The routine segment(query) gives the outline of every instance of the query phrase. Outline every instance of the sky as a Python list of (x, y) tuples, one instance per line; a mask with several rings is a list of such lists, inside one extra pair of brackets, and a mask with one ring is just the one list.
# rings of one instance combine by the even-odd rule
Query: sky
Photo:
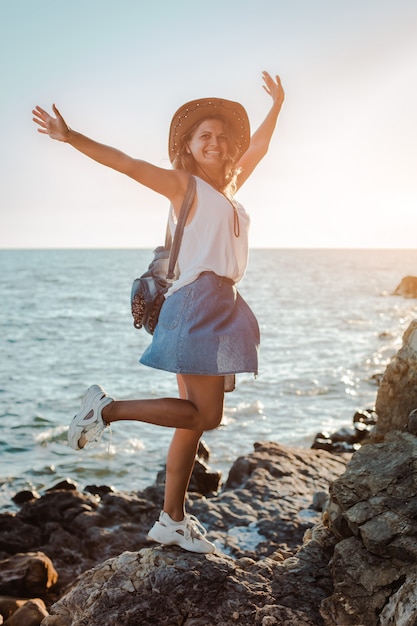
[(417, 238), (417, 2), (411, 0), (91, 0), (0, 0), (0, 112), (2, 127), (0, 146), (0, 248), (153, 248), (163, 241), (169, 201), (127, 178), (93, 162), (70, 147), (37, 133), (31, 112), (36, 103), (49, 110), (54, 101), (71, 128), (162, 167), (170, 167), (167, 151), (168, 128), (174, 111), (187, 100), (215, 96), (239, 101), (246, 107), (254, 131), (270, 108), (270, 98), (262, 88), (262, 70), (281, 75), (286, 97), (269, 152), (236, 196), (251, 215), (251, 247), (281, 248), (416, 248)]

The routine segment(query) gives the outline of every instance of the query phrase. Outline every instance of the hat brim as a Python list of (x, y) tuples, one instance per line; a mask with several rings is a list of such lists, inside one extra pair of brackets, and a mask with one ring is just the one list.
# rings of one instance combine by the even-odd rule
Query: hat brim
[(239, 158), (245, 153), (249, 146), (250, 140), (250, 128), (249, 119), (246, 111), (242, 105), (236, 102), (217, 98), (205, 98), (188, 102), (179, 108), (174, 115), (170, 126), (169, 139), (169, 157), (172, 164), (179, 151), (181, 142), (181, 137), (189, 131), (193, 125), (209, 117), (220, 115), (230, 124), (237, 139), (239, 144)]

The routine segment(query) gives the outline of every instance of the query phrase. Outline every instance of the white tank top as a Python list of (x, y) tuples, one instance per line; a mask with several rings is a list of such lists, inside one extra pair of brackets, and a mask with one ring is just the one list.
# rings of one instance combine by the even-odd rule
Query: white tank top
[[(199, 177), (195, 177), (196, 183), (197, 206), (195, 214), (191, 222), (185, 226), (183, 237), (178, 257), (178, 265), (179, 277), (168, 291), (166, 297), (170, 295), (185, 285), (190, 284), (204, 271), (211, 271), (217, 274), (231, 279), (237, 283), (243, 278), (246, 270), (248, 258), (248, 235), (250, 219), (242, 205), (234, 201), (238, 213), (240, 233), (239, 238), (234, 235), (234, 213), (232, 204), (218, 191)], [(172, 206), (170, 207), (169, 222), (172, 236), (174, 236), (176, 225), (176, 217)]]

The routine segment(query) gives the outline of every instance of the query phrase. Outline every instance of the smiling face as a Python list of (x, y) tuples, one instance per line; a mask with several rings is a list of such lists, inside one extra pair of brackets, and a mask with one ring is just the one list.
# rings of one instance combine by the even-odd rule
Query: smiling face
[(221, 119), (213, 118), (209, 118), (202, 121), (195, 130), (188, 142), (187, 147), (187, 152), (191, 154), (195, 160), (203, 169), (218, 170), (224, 168), (225, 161), (229, 158), (229, 144), (227, 131), (224, 123)]
[(198, 175), (223, 193), (227, 190), (232, 196), (235, 190), (236, 174), (235, 166), (240, 154), (240, 142), (235, 136), (235, 129), (220, 115), (216, 114), (197, 121), (183, 134), (177, 136), (177, 151), (172, 161), (175, 170), (183, 170), (193, 175)]

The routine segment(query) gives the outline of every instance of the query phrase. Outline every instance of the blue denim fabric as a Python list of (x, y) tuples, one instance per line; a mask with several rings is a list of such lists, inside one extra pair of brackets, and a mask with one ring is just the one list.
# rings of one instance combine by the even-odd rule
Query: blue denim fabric
[(141, 363), (151, 367), (176, 373), (203, 375), (222, 375), (249, 372), (258, 373), (258, 352), (260, 339), (258, 323), (251, 309), (237, 291), (232, 281), (210, 272), (203, 272), (194, 282), (181, 288), (166, 299), (151, 343), (140, 358)]

